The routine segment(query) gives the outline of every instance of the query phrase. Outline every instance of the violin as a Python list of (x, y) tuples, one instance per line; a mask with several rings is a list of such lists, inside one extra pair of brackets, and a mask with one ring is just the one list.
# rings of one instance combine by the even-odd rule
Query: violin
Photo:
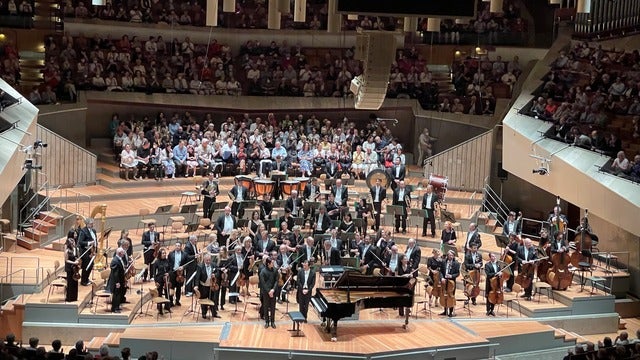
[(74, 281), (78, 281), (81, 279), (81, 275), (80, 271), (82, 267), (82, 259), (80, 258), (77, 259), (77, 264), (75, 265), (73, 265), (73, 272), (74, 270), (73, 279)]
[(218, 291), (220, 288), (220, 284), (218, 281), (217, 277), (215, 276), (215, 272), (212, 271), (211, 276), (210, 282), (211, 284), (211, 289), (214, 291)]

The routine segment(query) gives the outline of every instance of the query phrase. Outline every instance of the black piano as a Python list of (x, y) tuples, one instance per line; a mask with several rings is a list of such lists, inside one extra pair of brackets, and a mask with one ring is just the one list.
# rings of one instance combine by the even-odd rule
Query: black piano
[[(332, 288), (317, 289), (315, 294), (311, 299), (312, 306), (323, 320), (322, 324), (327, 332), (332, 334), (332, 341), (337, 340), (337, 324), (340, 319), (352, 316), (358, 309), (377, 308), (412, 307), (414, 299), (414, 288), (416, 281), (414, 277), (403, 277), (364, 275), (358, 271), (346, 269)], [(403, 328), (407, 326), (410, 312), (406, 310)]]

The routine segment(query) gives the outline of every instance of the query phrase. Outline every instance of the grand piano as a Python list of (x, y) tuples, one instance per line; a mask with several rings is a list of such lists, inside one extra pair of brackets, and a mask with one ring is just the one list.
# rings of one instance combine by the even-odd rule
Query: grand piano
[[(337, 341), (337, 324), (340, 319), (351, 316), (358, 310), (372, 308), (412, 307), (414, 299), (414, 289), (416, 281), (414, 277), (403, 277), (364, 275), (356, 270), (348, 269), (342, 274), (331, 288), (319, 288), (311, 299), (312, 306), (323, 320), (322, 326), (332, 335), (332, 341)], [(408, 325), (409, 311), (405, 311), (404, 329)]]

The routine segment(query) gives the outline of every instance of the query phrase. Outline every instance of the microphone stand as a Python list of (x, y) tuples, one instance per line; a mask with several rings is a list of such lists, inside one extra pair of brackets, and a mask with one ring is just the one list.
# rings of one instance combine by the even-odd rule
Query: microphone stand
[[(186, 310), (182, 317), (186, 316), (187, 314), (194, 313), (194, 301), (195, 293), (194, 296), (191, 296), (191, 304), (190, 308)], [(185, 283), (185, 289), (187, 285), (193, 281), (197, 272), (197, 269)]]
[[(140, 289), (136, 291), (140, 296), (140, 310), (134, 317), (134, 319), (144, 316), (151, 316), (143, 311), (143, 300), (144, 291), (143, 287), (144, 283), (143, 281), (140, 281)], [(140, 273), (135, 276), (134, 281), (135, 279), (136, 278), (141, 279), (142, 275), (146, 269), (145, 267)], [(149, 275), (152, 276), (152, 274)]]

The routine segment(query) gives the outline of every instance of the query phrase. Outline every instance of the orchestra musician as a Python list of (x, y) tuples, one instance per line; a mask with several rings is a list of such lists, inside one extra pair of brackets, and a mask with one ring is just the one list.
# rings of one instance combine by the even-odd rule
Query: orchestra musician
[(316, 215), (313, 227), (313, 235), (320, 234), (324, 234), (331, 226), (331, 221), (329, 216), (327, 213), (327, 208), (324, 206), (320, 206), (318, 214)]
[(503, 225), (503, 234), (504, 236), (508, 236), (512, 233), (513, 233), (519, 236), (522, 232), (520, 218), (522, 216), (521, 212), (519, 215), (521, 216), (517, 219), (516, 218), (516, 214), (514, 211), (510, 211), (507, 219)]
[(392, 180), (392, 186), (395, 191), (395, 188), (399, 187), (400, 183), (404, 182), (406, 174), (406, 169), (405, 165), (402, 165), (400, 157), (396, 157), (393, 162), (394, 164), (390, 169), (390, 173)]
[(540, 237), (539, 242), (538, 244), (539, 248), (545, 248), (545, 246), (549, 244), (549, 233), (547, 229), (546, 228), (542, 228), (540, 232)]
[(219, 193), (218, 182), (215, 178), (215, 174), (212, 172), (210, 172), (207, 180), (204, 181), (201, 186), (201, 193), (203, 196), (203, 217), (211, 219), (213, 214), (213, 206), (216, 201), (216, 198)]
[(328, 194), (328, 195), (326, 203), (325, 201), (325, 206), (330, 219), (333, 220), (339, 220), (340, 216), (341, 209), (335, 201), (334, 195), (335, 194), (332, 193)]
[(304, 317), (306, 322), (308, 312), (309, 304), (312, 295), (312, 291), (315, 285), (316, 276), (315, 271), (310, 268), (309, 259), (304, 259), (302, 262), (302, 268), (298, 271), (297, 280), (297, 301), (299, 305), (299, 310)]
[(457, 238), (456, 233), (451, 222), (449, 221), (445, 221), (441, 236), (441, 249), (444, 244), (451, 245), (455, 245), (456, 241)]
[[(446, 288), (446, 284), (448, 280), (453, 280), (454, 284), (460, 272), (460, 266), (459, 262), (455, 258), (455, 254), (451, 249), (447, 253), (447, 257), (445, 261), (442, 262), (441, 272), (442, 276), (441, 282), (444, 290)], [(455, 316), (453, 315), (454, 307), (450, 307), (444, 309), (443, 313), (439, 314), (451, 317)], [(452, 291), (455, 298), (455, 291), (456, 287), (454, 285)]]
[(232, 230), (236, 228), (236, 217), (232, 214), (232, 210), (228, 205), (224, 209), (224, 214), (219, 216), (215, 224), (215, 228), (217, 232), (218, 236), (218, 244), (226, 244), (230, 234)]
[[(174, 290), (175, 296), (175, 301), (174, 305), (179, 307), (182, 304), (180, 303), (182, 286), (184, 285), (184, 279), (178, 279), (177, 275), (179, 270), (183, 272), (183, 277), (185, 277), (184, 267), (187, 262), (187, 255), (182, 250), (182, 244), (178, 240), (175, 244), (175, 247), (173, 251), (169, 253), (168, 257), (168, 261), (171, 266), (170, 281), (170, 288)], [(169, 300), (173, 303), (174, 299), (170, 295)]]
[(386, 188), (382, 186), (380, 178), (377, 178), (375, 185), (370, 189), (370, 193), (372, 198), (374, 214), (375, 222), (375, 226), (373, 229), (376, 231), (378, 231), (380, 227), (380, 217), (382, 209), (382, 203), (386, 198)]
[[(155, 261), (154, 272), (153, 276), (158, 292), (158, 297), (164, 297), (170, 301), (169, 286), (169, 278), (172, 266), (167, 258), (167, 251), (165, 248), (161, 248), (158, 253), (157, 261)], [(171, 313), (171, 302), (166, 302), (168, 303), (164, 303), (164, 310)], [(163, 304), (159, 303), (157, 306), (158, 314), (163, 315), (164, 314), (163, 309)]]
[[(269, 234), (265, 234), (266, 236), (260, 238), (255, 244), (255, 250), (258, 256), (261, 257), (264, 255), (267, 255), (272, 251), (276, 250), (277, 245), (276, 244), (268, 235)], [(266, 233), (266, 230), (262, 230), (265, 231)]]
[(231, 213), (239, 218), (242, 218), (244, 214), (244, 200), (246, 200), (248, 195), (248, 189), (241, 184), (237, 178), (235, 178), (234, 181), (235, 184), (230, 191), (230, 197), (232, 198)]
[(120, 303), (122, 298), (122, 292), (125, 291), (125, 267), (122, 259), (125, 253), (124, 249), (118, 248), (116, 251), (116, 256), (112, 260), (110, 264), (111, 272), (108, 281), (109, 289), (112, 295), (111, 312), (116, 313), (121, 313)]
[(286, 244), (290, 244), (290, 238), (292, 234), (292, 233), (289, 229), (288, 224), (289, 223), (285, 221), (281, 223), (280, 224), (281, 228), (279, 232), (276, 235), (276, 245)]
[[(509, 243), (506, 248), (505, 246), (504, 253), (512, 258), (512, 259), (517, 260), (517, 252), (520, 244), (519, 243), (518, 238), (514, 232), (509, 235)], [(517, 261), (510, 264), (510, 268), (512, 272), (512, 276), (510, 276), (506, 283), (506, 287), (505, 292), (511, 292), (515, 279), (515, 273), (517, 266)]]
[[(399, 264), (396, 271), (396, 275), (400, 277), (412, 277), (417, 278), (418, 272), (413, 269), (410, 264), (409, 258), (405, 254), (399, 256), (400, 260), (399, 259)], [(398, 311), (400, 316), (405, 316), (406, 311), (410, 312), (412, 308), (408, 307), (407, 308), (403, 307), (399, 307)]]
[(279, 274), (275, 267), (275, 262), (269, 257), (265, 259), (265, 266), (260, 270), (259, 277), (259, 285), (264, 312), (263, 313), (265, 321), (265, 328), (271, 327), (275, 329), (276, 327), (275, 322), (275, 318), (276, 290), (277, 292)]
[[(197, 246), (197, 236), (192, 234), (189, 237), (186, 243), (183, 248), (183, 253), (185, 257), (184, 263), (189, 263), (184, 267), (185, 273), (185, 279), (190, 279), (196, 271), (197, 264), (195, 260), (199, 252)], [(196, 284), (194, 279), (192, 281), (186, 284), (185, 289), (186, 296), (189, 297), (193, 295), (193, 288)]]
[[(485, 290), (488, 294), (489, 290), (491, 287), (490, 283), (492, 278), (497, 277), (495, 276), (502, 277), (502, 272), (497, 262), (497, 258), (495, 253), (489, 253), (489, 257), (490, 261), (485, 264), (485, 273), (486, 277), (485, 286)], [(486, 296), (486, 316), (495, 316), (494, 310), (495, 304), (491, 303), (488, 296)]]
[[(432, 256), (427, 259), (427, 266), (429, 270), (429, 282), (431, 285), (435, 285), (434, 281), (434, 271), (440, 272), (442, 267), (443, 259), (440, 250), (434, 248), (432, 251)], [(429, 293), (429, 303), (432, 304), (432, 299), (433, 295)], [(435, 299), (435, 306), (438, 307), (438, 296)]]
[(366, 274), (370, 276), (373, 272), (374, 268), (379, 268), (381, 265), (378, 260), (379, 256), (375, 253), (378, 252), (378, 248), (377, 248), (371, 244), (371, 239), (369, 235), (365, 235), (364, 240), (359, 249), (360, 262), (360, 266), (364, 269)]
[(155, 229), (155, 223), (150, 223), (148, 226), (148, 230), (143, 233), (141, 241), (143, 246), (143, 253), (144, 263), (146, 267), (142, 275), (143, 279), (146, 283), (149, 275), (153, 280), (154, 269), (153, 271), (154, 263), (154, 247), (160, 240), (160, 234)]
[(566, 227), (568, 222), (566, 216), (561, 212), (561, 208), (558, 204), (553, 208), (553, 212), (549, 216), (547, 221), (550, 226), (550, 232), (551, 238), (555, 238), (556, 233), (559, 232), (563, 233), (566, 231)]
[(125, 249), (126, 253), (128, 259), (129, 258), (133, 257), (133, 246), (131, 238), (129, 236), (129, 231), (126, 229), (122, 229), (121, 232), (120, 237), (118, 241), (119, 244), (127, 242), (127, 247), (121, 246)]
[(425, 193), (422, 200), (422, 207), (425, 211), (427, 216), (423, 219), (422, 232), (422, 236), (426, 238), (427, 230), (427, 224), (430, 223), (431, 227), (431, 234), (432, 238), (435, 238), (435, 213), (436, 205), (438, 202), (438, 195), (433, 192), (433, 185), (428, 185)]
[(258, 231), (259, 231), (260, 225), (263, 225), (263, 223), (261, 219), (260, 220), (260, 215), (259, 211), (253, 211), (251, 215), (251, 219), (250, 219), (248, 228), (250, 235), (254, 240)]
[(590, 225), (589, 226), (588, 217), (586, 216), (581, 219), (580, 224), (575, 230), (576, 234), (580, 234), (582, 231), (586, 231), (588, 233), (592, 233), (592, 229)]
[[(230, 256), (228, 261), (223, 271), (227, 271), (230, 280), (229, 293), (237, 293), (239, 289), (238, 284), (239, 277), (241, 276), (240, 272), (244, 271), (245, 267), (248, 263), (250, 259), (249, 256), (253, 254), (251, 249), (247, 256), (243, 255), (243, 247), (240, 245), (236, 245), (234, 249), (234, 254)], [(241, 300), (236, 296), (229, 296), (229, 304), (235, 304)]]
[(72, 302), (77, 301), (78, 295), (78, 281), (76, 277), (76, 268), (79, 264), (78, 259), (80, 255), (76, 246), (74, 238), (67, 238), (65, 250), (65, 261), (66, 283), (67, 283), (65, 297), (65, 302)]
[(407, 211), (409, 205), (406, 200), (410, 197), (410, 191), (405, 186), (405, 182), (402, 180), (398, 182), (398, 186), (393, 195), (393, 205), (402, 206), (402, 215), (395, 215), (395, 231), (399, 232), (400, 224), (402, 227), (402, 234), (406, 233)]
[(304, 243), (304, 239), (302, 234), (301, 233), (301, 229), (300, 225), (295, 225), (293, 228), (293, 232), (290, 237), (290, 246), (293, 247), (298, 247), (303, 245)]
[[(466, 254), (464, 258), (464, 264), (466, 271), (478, 270), (479, 272), (483, 264), (482, 257), (477, 251), (477, 246), (473, 245), (471, 247), (471, 251)], [(476, 297), (471, 297), (470, 299), (473, 305), (476, 305)]]
[[(356, 218), (362, 219), (362, 226), (358, 229), (360, 233), (365, 233), (367, 229), (368, 225), (368, 219), (376, 219), (374, 217), (372, 206), (368, 203), (366, 198), (361, 198), (358, 203), (357, 202), (355, 208), (356, 214)], [(374, 221), (374, 225), (370, 227), (375, 230), (375, 220)]]
[(85, 221), (84, 220), (82, 216), (78, 215), (76, 218), (75, 224), (71, 227), (68, 233), (67, 238), (73, 238), (75, 241), (77, 247), (80, 233), (84, 227), (86, 227)]
[(482, 243), (478, 229), (476, 223), (470, 223), (468, 232), (464, 247), (465, 253), (471, 250), (472, 245), (476, 245), (477, 249), (481, 249)]
[(289, 281), (289, 282), (286, 286), (285, 291), (280, 291), (278, 302), (282, 302), (287, 301), (287, 290), (291, 288), (292, 283), (289, 279), (296, 275), (295, 274), (296, 264), (293, 262), (297, 259), (291, 257), (293, 254), (285, 244), (280, 245), (276, 260), (276, 266), (283, 280), (283, 283)]
[(300, 212), (303, 208), (303, 204), (302, 200), (299, 196), (298, 198), (298, 194), (297, 190), (293, 190), (292, 189), (291, 194), (285, 203), (285, 211), (287, 210), (296, 217), (299, 217)]
[(312, 263), (315, 262), (315, 256), (316, 248), (314, 245), (314, 238), (310, 236), (305, 239), (305, 243), (298, 251), (298, 257), (299, 261), (308, 261)]
[[(81, 277), (81, 285), (86, 286), (90, 285), (89, 277), (93, 269), (92, 252), (95, 254), (98, 250), (97, 236), (94, 227), (94, 219), (88, 218), (86, 221), (86, 225), (80, 232), (78, 238), (78, 243), (82, 257), (82, 264), (83, 262)], [(92, 248), (93, 248), (93, 251), (87, 251)]]
[(344, 249), (344, 245), (341, 239), (340, 240), (337, 236), (338, 233), (336, 228), (334, 228), (330, 230), (330, 238), (326, 240), (330, 241), (331, 246), (339, 251), (339, 254), (343, 254), (342, 253)]
[[(194, 281), (196, 284), (193, 291), (198, 290), (200, 293), (200, 299), (214, 299), (219, 295), (212, 289), (213, 281), (217, 281), (218, 273), (219, 269), (215, 268), (212, 263), (211, 254), (205, 254), (203, 258), (203, 263), (197, 266), (196, 275)], [(207, 314), (209, 310), (214, 318), (219, 318), (215, 306), (205, 305), (201, 305), (202, 318), (207, 320)]]
[(287, 223), (288, 229), (292, 229), (295, 224), (295, 219), (294, 219), (290, 210), (285, 208), (284, 215), (279, 218), (279, 222), (280, 224), (285, 223)]
[[(229, 257), (227, 248), (226, 246), (221, 248), (216, 261), (214, 265), (216, 268), (221, 269), (218, 273), (218, 277), (219, 289), (217, 296), (213, 301), (218, 306), (219, 310), (224, 310), (224, 306), (226, 302), (226, 298), (227, 288), (231, 279), (228, 278), (228, 274), (225, 272), (226, 268), (224, 268), (229, 261)], [(223, 274), (226, 274), (227, 278), (227, 282), (222, 281)], [(212, 260), (213, 263), (213, 257)]]
[[(522, 269), (522, 265), (535, 262), (537, 255), (536, 249), (533, 246), (531, 239), (525, 238), (523, 242), (523, 245), (518, 248), (518, 255), (519, 273)], [(532, 291), (533, 285), (533, 281), (531, 281), (528, 287), (524, 289), (524, 294), (520, 296), (527, 300), (531, 300)]]
[[(310, 182), (305, 188), (303, 192), (303, 197), (306, 202), (317, 202), (318, 198), (321, 194), (320, 188), (318, 184), (318, 180), (316, 177), (312, 177)], [(309, 207), (304, 209), (304, 218), (313, 218), (315, 214), (315, 207)]]
[(407, 243), (407, 247), (404, 254), (408, 261), (408, 263), (412, 271), (418, 268), (419, 264), (421, 260), (421, 248), (417, 244), (415, 238), (410, 238)]
[(339, 226), (339, 229), (341, 233), (354, 233), (355, 231), (355, 225), (352, 220), (351, 214), (348, 212), (346, 213), (345, 213), (341, 222)]
[(390, 251), (385, 253), (386, 254), (383, 260), (383, 266), (387, 271), (386, 275), (395, 276), (397, 273), (397, 269), (400, 264), (400, 256), (398, 253), (398, 249), (397, 245), (390, 246)]
[(559, 253), (567, 252), (568, 251), (567, 247), (567, 243), (565, 242), (563, 233), (559, 232), (558, 231), (555, 235), (555, 240), (551, 242), (550, 246), (552, 247), (550, 249), (552, 254)]
[(333, 194), (336, 205), (340, 208), (346, 207), (348, 203), (348, 188), (342, 184), (342, 179), (336, 179), (335, 185), (330, 192)]
[[(122, 248), (125, 252), (122, 258), (123, 263), (127, 272), (130, 268), (130, 267), (135, 260), (130, 256), (129, 257), (129, 252), (132, 251), (130, 244), (130, 238), (128, 242), (126, 238), (118, 241), (118, 246)], [(129, 288), (128, 283), (129, 282), (125, 282), (125, 289), (121, 293), (121, 303), (129, 303), (126, 299), (126, 293)], [(126, 229), (121, 231), (129, 233)], [(116, 256), (115, 254), (114, 252), (114, 256)], [(125, 275), (126, 278), (126, 272)]]
[(323, 249), (321, 253), (322, 259), (322, 265), (340, 265), (341, 261), (340, 252), (338, 248), (332, 246), (331, 240), (326, 239), (323, 244)]
[(260, 212), (260, 220), (265, 221), (263, 220), (268, 220), (272, 219), (273, 205), (272, 201), (271, 200), (271, 194), (268, 193), (263, 195), (263, 199), (261, 200), (259, 204)]

